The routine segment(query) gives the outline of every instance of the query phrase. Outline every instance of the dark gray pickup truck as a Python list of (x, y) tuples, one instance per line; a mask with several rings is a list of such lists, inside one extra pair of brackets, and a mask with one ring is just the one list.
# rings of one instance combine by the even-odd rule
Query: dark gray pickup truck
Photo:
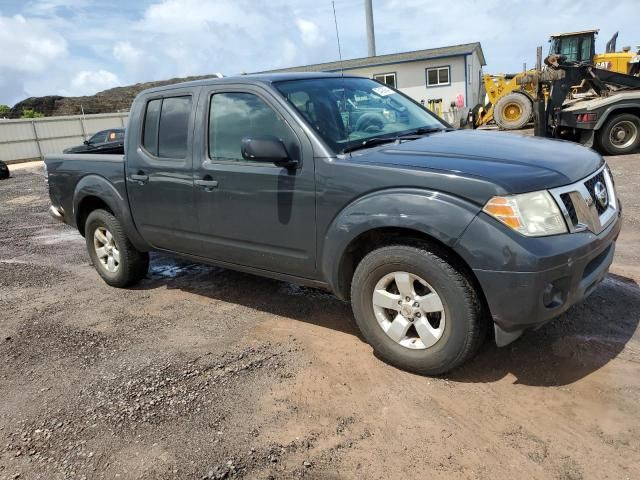
[(50, 155), (45, 159), (53, 216), (79, 229), (98, 272), (109, 285), (126, 288), (146, 276), (150, 250), (167, 252), (203, 262), (330, 290), (350, 303), (362, 334), (382, 358), (404, 369), (426, 374), (444, 373), (471, 358), (491, 325), (500, 346), (557, 316), (588, 295), (606, 275), (613, 258), (622, 213), (610, 172), (601, 155), (573, 143), (498, 133), (454, 129), (399, 92), (370, 79), (326, 74), (281, 74), (205, 80), (146, 90), (133, 101), (123, 155)]

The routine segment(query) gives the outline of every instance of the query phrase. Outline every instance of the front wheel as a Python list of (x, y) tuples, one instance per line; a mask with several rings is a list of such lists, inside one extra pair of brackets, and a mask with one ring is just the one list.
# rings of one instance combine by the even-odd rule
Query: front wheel
[(148, 270), (149, 260), (149, 253), (137, 251), (127, 237), (119, 221), (111, 213), (104, 210), (95, 210), (88, 215), (85, 225), (85, 238), (88, 251), (95, 268), (104, 281), (111, 286), (123, 288), (134, 284), (143, 279)]
[(608, 120), (598, 133), (599, 144), (604, 153), (611, 155), (623, 155), (631, 153), (637, 149), (640, 145), (640, 120), (636, 115), (630, 114), (620, 114), (614, 116)]
[(496, 123), (500, 128), (507, 130), (515, 130), (524, 128), (531, 119), (533, 112), (533, 105), (531, 100), (524, 93), (512, 92), (502, 97), (496, 102), (493, 115)]
[(476, 292), (467, 278), (442, 258), (427, 250), (408, 246), (398, 245), (380, 248), (367, 255), (359, 264), (352, 280), (351, 295), (352, 306), (356, 322), (365, 338), (382, 359), (400, 368), (417, 373), (431, 375), (445, 373), (460, 365), (474, 355), (483, 338), (484, 331), (480, 305)]

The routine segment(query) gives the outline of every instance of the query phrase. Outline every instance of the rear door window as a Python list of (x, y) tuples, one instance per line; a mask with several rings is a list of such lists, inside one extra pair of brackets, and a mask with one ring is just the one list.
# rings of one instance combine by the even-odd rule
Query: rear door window
[(106, 141), (107, 133), (109, 131), (101, 131), (92, 136), (89, 141), (90, 144), (104, 143)]
[(188, 130), (189, 120), (191, 112), (191, 96), (183, 96), (179, 97), (170, 97), (163, 100), (160, 118), (159, 130), (158, 157), (180, 159), (186, 157), (187, 150)]
[(113, 130), (109, 132), (108, 141), (110, 142), (122, 140), (124, 137), (124, 131), (120, 130)]
[(147, 103), (143, 133), (143, 146), (149, 153), (160, 158), (177, 159), (183, 159), (187, 156), (189, 121), (192, 109), (192, 96), (179, 96), (152, 100)]

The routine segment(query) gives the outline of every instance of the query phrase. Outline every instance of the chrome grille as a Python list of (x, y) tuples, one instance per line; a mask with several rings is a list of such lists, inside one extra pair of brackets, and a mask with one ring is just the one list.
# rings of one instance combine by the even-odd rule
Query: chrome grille
[(570, 196), (568, 193), (565, 193), (560, 195), (563, 204), (571, 221), (571, 223), (574, 227), (578, 225), (578, 220), (577, 213), (574, 206)]
[(606, 210), (608, 205), (602, 205), (596, 201), (595, 186), (598, 182), (605, 184), (604, 171), (602, 171), (597, 174), (589, 179), (584, 184), (595, 203), (598, 214), (601, 215)]
[(617, 202), (612, 180), (606, 166), (586, 178), (573, 184), (549, 190), (554, 197), (564, 216), (570, 232), (578, 232), (588, 230), (598, 235), (614, 219), (617, 212)]

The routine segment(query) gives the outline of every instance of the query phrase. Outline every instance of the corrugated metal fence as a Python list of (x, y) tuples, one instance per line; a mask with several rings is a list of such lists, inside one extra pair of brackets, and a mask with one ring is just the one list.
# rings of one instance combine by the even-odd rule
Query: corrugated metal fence
[(112, 128), (122, 128), (126, 126), (128, 116), (128, 112), (116, 113), (51, 117), (32, 119), (0, 120), (0, 159), (8, 163), (41, 159), (48, 153), (60, 153), (66, 148), (81, 144), (95, 133), (101, 130)]

